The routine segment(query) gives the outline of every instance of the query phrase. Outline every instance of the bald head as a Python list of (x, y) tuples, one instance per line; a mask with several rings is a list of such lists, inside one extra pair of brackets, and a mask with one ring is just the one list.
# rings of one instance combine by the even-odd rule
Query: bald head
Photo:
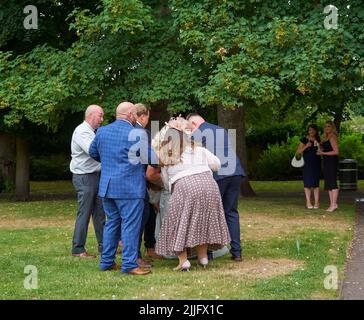
[(103, 110), (100, 106), (96, 105), (92, 105), (88, 106), (85, 112), (85, 121), (89, 123), (92, 128), (95, 129), (99, 127), (103, 121), (103, 118), (104, 114)]
[(136, 115), (135, 117), (136, 109), (136, 108), (134, 104), (130, 102), (123, 102), (119, 104), (116, 109), (116, 118), (119, 119), (123, 119), (128, 121), (133, 125), (135, 125), (136, 121)]
[(187, 116), (186, 119), (189, 121), (192, 131), (194, 131), (199, 128), (201, 124), (205, 122), (204, 118), (199, 115), (200, 114), (195, 113)]

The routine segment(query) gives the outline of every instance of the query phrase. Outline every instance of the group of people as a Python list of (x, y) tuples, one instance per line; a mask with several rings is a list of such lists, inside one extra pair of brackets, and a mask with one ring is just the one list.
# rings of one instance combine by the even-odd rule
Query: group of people
[[(92, 217), (101, 258), (100, 270), (120, 270), (125, 273), (135, 275), (145, 275), (151, 272), (152, 259), (143, 259), (141, 252), (143, 233), (145, 241), (149, 237), (150, 247), (146, 250), (149, 258), (177, 257), (179, 263), (173, 270), (188, 270), (192, 266), (188, 258), (195, 256), (199, 265), (206, 267), (216, 251), (230, 244), (231, 259), (237, 262), (242, 261), (242, 250), (240, 240), (240, 226), (237, 206), (241, 180), (245, 173), (232, 147), (226, 130), (207, 122), (198, 114), (191, 114), (185, 118), (179, 117), (173, 118), (152, 138), (146, 127), (149, 121), (150, 111), (145, 105), (122, 102), (116, 107), (116, 121), (102, 127), (104, 113), (100, 106), (92, 105), (86, 109), (84, 122), (77, 127), (73, 133), (71, 145), (72, 157), (70, 169), (73, 174), (73, 183), (77, 193), (78, 207), (73, 239), (72, 255), (83, 258), (96, 257), (87, 252), (85, 246), (89, 221)], [(115, 262), (119, 242), (122, 242), (122, 266)]]
[[(331, 121), (326, 121), (324, 128), (324, 139), (321, 141), (317, 124), (310, 124), (307, 131), (307, 136), (301, 139), (296, 152), (303, 155), (304, 163), (303, 172), (304, 188), (306, 200), (306, 208), (311, 209), (319, 209), (319, 196), (320, 190), (319, 186), (321, 171), (321, 156), (323, 159), (323, 166), (324, 188), (329, 194), (330, 204), (326, 211), (331, 212), (335, 211), (338, 207), (337, 203), (339, 191), (337, 183), (338, 158), (339, 152), (338, 139), (335, 124)], [(314, 195), (314, 206), (311, 201), (312, 190)]]

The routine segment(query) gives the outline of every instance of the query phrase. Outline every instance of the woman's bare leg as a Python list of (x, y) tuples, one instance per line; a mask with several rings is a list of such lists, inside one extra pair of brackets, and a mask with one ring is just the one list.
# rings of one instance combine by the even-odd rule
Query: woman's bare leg
[(339, 193), (339, 189), (333, 189), (332, 192), (332, 205), (335, 210), (338, 207), (337, 202)]
[(190, 266), (191, 266), (187, 258), (187, 251), (186, 249), (178, 255), (179, 261), (179, 262), (178, 266), (174, 268), (175, 271), (188, 270), (189, 270)]
[(314, 188), (314, 193), (315, 207), (318, 207), (319, 205), (319, 198), (320, 188), (318, 187), (316, 188)]
[(202, 245), (200, 245), (196, 247), (197, 251), (197, 255), (199, 260), (201, 260), (203, 258), (207, 258), (208, 254), (207, 256), (207, 251), (208, 245), (206, 244)]
[(304, 188), (305, 195), (306, 199), (306, 206), (307, 208), (312, 207), (311, 200), (311, 189), (309, 188)]
[(328, 211), (332, 208), (332, 204), (333, 200), (332, 201), (333, 197), (332, 190), (328, 190), (328, 191), (330, 202), (329, 208), (326, 210)]

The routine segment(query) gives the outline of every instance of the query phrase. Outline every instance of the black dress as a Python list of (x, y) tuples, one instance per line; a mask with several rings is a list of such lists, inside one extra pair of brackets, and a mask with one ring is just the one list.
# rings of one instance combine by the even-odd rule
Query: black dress
[[(303, 151), (304, 165), (303, 169), (303, 173), (304, 187), (307, 188), (315, 188), (319, 187), (320, 174), (321, 164), (321, 158), (317, 155), (318, 147), (314, 146), (314, 141), (310, 141), (312, 145)], [(307, 137), (301, 139), (301, 142), (306, 145), (309, 141)]]
[[(338, 159), (338, 155), (330, 156), (324, 155), (323, 158), (323, 162), (324, 184), (324, 188), (325, 190), (329, 190), (338, 189), (337, 182)], [(330, 140), (325, 140), (327, 141), (322, 142), (322, 146), (323, 152), (328, 152), (333, 151), (333, 149), (331, 145)]]

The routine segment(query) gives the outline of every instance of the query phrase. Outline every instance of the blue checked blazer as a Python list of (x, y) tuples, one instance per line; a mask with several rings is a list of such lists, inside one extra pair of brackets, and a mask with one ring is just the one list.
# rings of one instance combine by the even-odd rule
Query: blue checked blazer
[(138, 149), (134, 148), (136, 141), (129, 141), (131, 132), (137, 132), (137, 135), (146, 137), (146, 132), (140, 129), (136, 129), (127, 121), (119, 119), (108, 125), (99, 128), (94, 139), (89, 148), (89, 153), (91, 157), (101, 163), (101, 174), (99, 186), (99, 196), (102, 197), (116, 199), (143, 199), (146, 193), (145, 166), (139, 161)]

